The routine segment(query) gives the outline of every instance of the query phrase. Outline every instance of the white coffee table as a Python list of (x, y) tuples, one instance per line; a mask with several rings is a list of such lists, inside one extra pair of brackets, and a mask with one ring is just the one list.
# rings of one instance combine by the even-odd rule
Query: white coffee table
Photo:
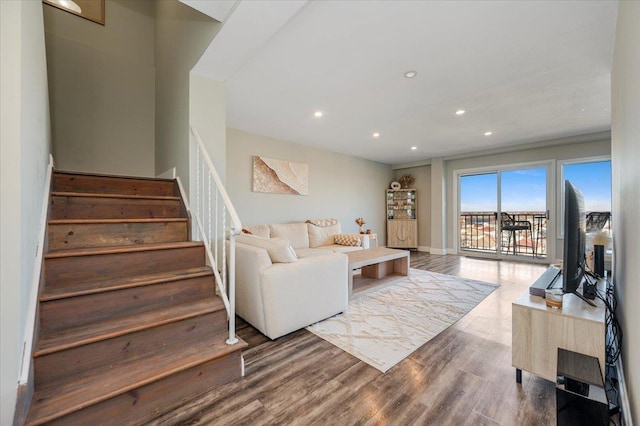
[[(373, 290), (391, 284), (408, 275), (409, 269), (410, 252), (406, 250), (400, 250), (383, 247), (377, 247), (363, 250), (348, 252), (346, 253), (349, 259), (349, 300), (355, 295), (360, 295)], [(361, 274), (354, 276), (354, 272), (361, 269)]]

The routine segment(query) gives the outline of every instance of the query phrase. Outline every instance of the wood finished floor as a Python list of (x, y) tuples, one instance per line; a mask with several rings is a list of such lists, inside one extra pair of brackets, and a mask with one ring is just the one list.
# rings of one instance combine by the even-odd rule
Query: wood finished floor
[(501, 284), (498, 288), (467, 315), (384, 374), (304, 329), (272, 341), (240, 319), (237, 333), (250, 345), (245, 352), (246, 376), (239, 381), (225, 385), (158, 417), (152, 424), (188, 425), (199, 424), (232, 425), (555, 425), (555, 384), (524, 372), (522, 384), (515, 383), (515, 371), (511, 364), (511, 304), (547, 266), (505, 261), (482, 260), (449, 255), (442, 256), (411, 252), (411, 267)]

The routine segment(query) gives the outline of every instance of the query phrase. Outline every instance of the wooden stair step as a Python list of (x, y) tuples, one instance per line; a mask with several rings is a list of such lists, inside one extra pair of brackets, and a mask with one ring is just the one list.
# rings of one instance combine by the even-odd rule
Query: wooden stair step
[(142, 330), (197, 316), (224, 310), (224, 305), (220, 297), (213, 297), (208, 300), (174, 306), (168, 308), (150, 311), (89, 324), (77, 327), (58, 330), (43, 330), (34, 350), (34, 358), (58, 351), (64, 350)]
[(80, 285), (84, 283), (123, 278), (138, 275), (159, 273), (205, 266), (205, 253), (203, 244), (199, 242), (178, 242), (172, 243), (133, 245), (114, 247), (81, 248), (52, 251), (44, 255), (46, 287), (50, 289)]
[(175, 180), (169, 179), (105, 175), (88, 173), (66, 172), (56, 172), (53, 174), (52, 191), (59, 192), (71, 192), (104, 193), (126, 195), (176, 196), (180, 196)]
[(41, 303), (44, 302), (66, 298), (117, 290), (122, 289), (149, 285), (192, 278), (212, 275), (213, 273), (210, 267), (206, 266), (174, 271), (132, 276), (134, 277), (119, 278), (108, 280), (102, 280), (94, 282), (88, 282), (70, 287), (65, 287), (51, 288), (46, 285), (39, 299)]
[(89, 219), (53, 219), (48, 221), (49, 225), (79, 224), (108, 224), (131, 223), (153, 223), (176, 222), (184, 223), (189, 220), (186, 218), (181, 218), (111, 218)]
[(169, 308), (173, 306), (205, 300), (215, 295), (215, 281), (212, 275), (160, 283), (152, 285), (133, 287), (111, 291), (49, 301), (41, 304), (39, 313), (42, 334), (59, 329), (65, 329), (100, 323), (103, 321)]
[(27, 425), (37, 425), (46, 423), (101, 402), (135, 390), (144, 386), (213, 360), (222, 358), (245, 348), (247, 344), (242, 341), (234, 345), (227, 345), (224, 341), (217, 343), (204, 340), (177, 351), (172, 351), (115, 365), (109, 365), (100, 370), (95, 370), (91, 374), (38, 390), (33, 395), (30, 412), (26, 422)]
[(172, 196), (152, 196), (88, 193), (64, 192), (55, 191), (51, 193), (50, 212), (51, 219), (91, 219), (165, 217), (186, 217), (186, 212), (182, 206), (180, 197)]
[(48, 250), (53, 250), (69, 248), (94, 247), (122, 245), (131, 245), (188, 241), (188, 218), (162, 218), (118, 219), (67, 219), (49, 220), (48, 225)]
[(111, 365), (143, 357), (148, 357), (160, 352), (175, 350), (202, 340), (207, 339), (213, 342), (223, 340), (222, 333), (225, 340), (228, 332), (227, 314), (225, 310), (218, 311), (183, 319), (83, 345), (42, 355), (34, 358), (34, 384), (36, 390), (66, 381), (68, 377), (77, 377), (88, 374), (93, 370), (101, 368), (106, 365)]
[(173, 201), (179, 201), (182, 199), (178, 196), (170, 196), (148, 195), (124, 194), (96, 193), (65, 191), (52, 191), (51, 196), (82, 198), (89, 198), (112, 199), (119, 200), (117, 199), (134, 200), (150, 200)]
[(177, 248), (199, 247), (204, 245), (200, 242), (194, 241), (189, 241), (186, 242), (151, 244), (143, 246), (128, 246), (124, 247), (120, 246), (90, 248), (72, 249), (65, 249), (53, 251), (44, 254), (44, 259), (50, 259), (70, 257), (91, 256), (110, 254), (128, 253), (137, 252), (144, 252), (158, 250), (165, 250)]

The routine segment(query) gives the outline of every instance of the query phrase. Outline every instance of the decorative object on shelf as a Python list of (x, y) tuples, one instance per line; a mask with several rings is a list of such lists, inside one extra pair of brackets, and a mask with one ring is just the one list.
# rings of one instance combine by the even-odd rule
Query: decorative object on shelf
[(367, 229), (366, 231), (366, 235), (367, 233), (368, 235), (372, 233), (371, 230), (372, 229)]
[(399, 182), (395, 181), (390, 183), (390, 189), (395, 190), (399, 189), (401, 188), (401, 184)]
[(410, 187), (415, 182), (415, 178), (410, 174), (403, 174), (397, 181), (401, 184), (402, 188), (406, 189)]
[(355, 219), (355, 223), (358, 224), (359, 228), (359, 232), (360, 234), (364, 234), (365, 232), (363, 226), (367, 222), (361, 217)]
[(308, 195), (308, 164), (298, 163), (283, 160), (271, 159), (263, 157), (253, 156), (253, 192), (259, 192), (298, 195)]

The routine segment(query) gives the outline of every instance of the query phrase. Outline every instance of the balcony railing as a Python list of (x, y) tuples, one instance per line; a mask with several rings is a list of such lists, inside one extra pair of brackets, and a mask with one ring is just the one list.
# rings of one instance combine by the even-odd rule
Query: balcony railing
[(505, 212), (519, 225), (517, 230), (505, 229), (501, 227), (497, 212), (463, 212), (460, 216), (460, 250), (497, 253), (498, 247), (498, 241), (500, 241), (501, 253), (505, 255), (512, 255), (527, 256), (535, 258), (545, 258), (547, 254), (547, 221), (546, 212), (529, 211), (531, 212)]
[[(460, 250), (492, 253), (497, 253), (499, 240), (501, 254), (508, 255), (528, 256), (534, 258), (547, 258), (547, 228), (548, 220), (544, 211), (529, 211), (527, 212), (506, 212), (514, 222), (520, 225), (516, 231), (500, 225), (497, 212), (463, 212), (460, 216)], [(606, 234), (611, 234), (611, 212), (589, 212), (586, 219), (587, 227), (587, 232), (602, 232)]]

